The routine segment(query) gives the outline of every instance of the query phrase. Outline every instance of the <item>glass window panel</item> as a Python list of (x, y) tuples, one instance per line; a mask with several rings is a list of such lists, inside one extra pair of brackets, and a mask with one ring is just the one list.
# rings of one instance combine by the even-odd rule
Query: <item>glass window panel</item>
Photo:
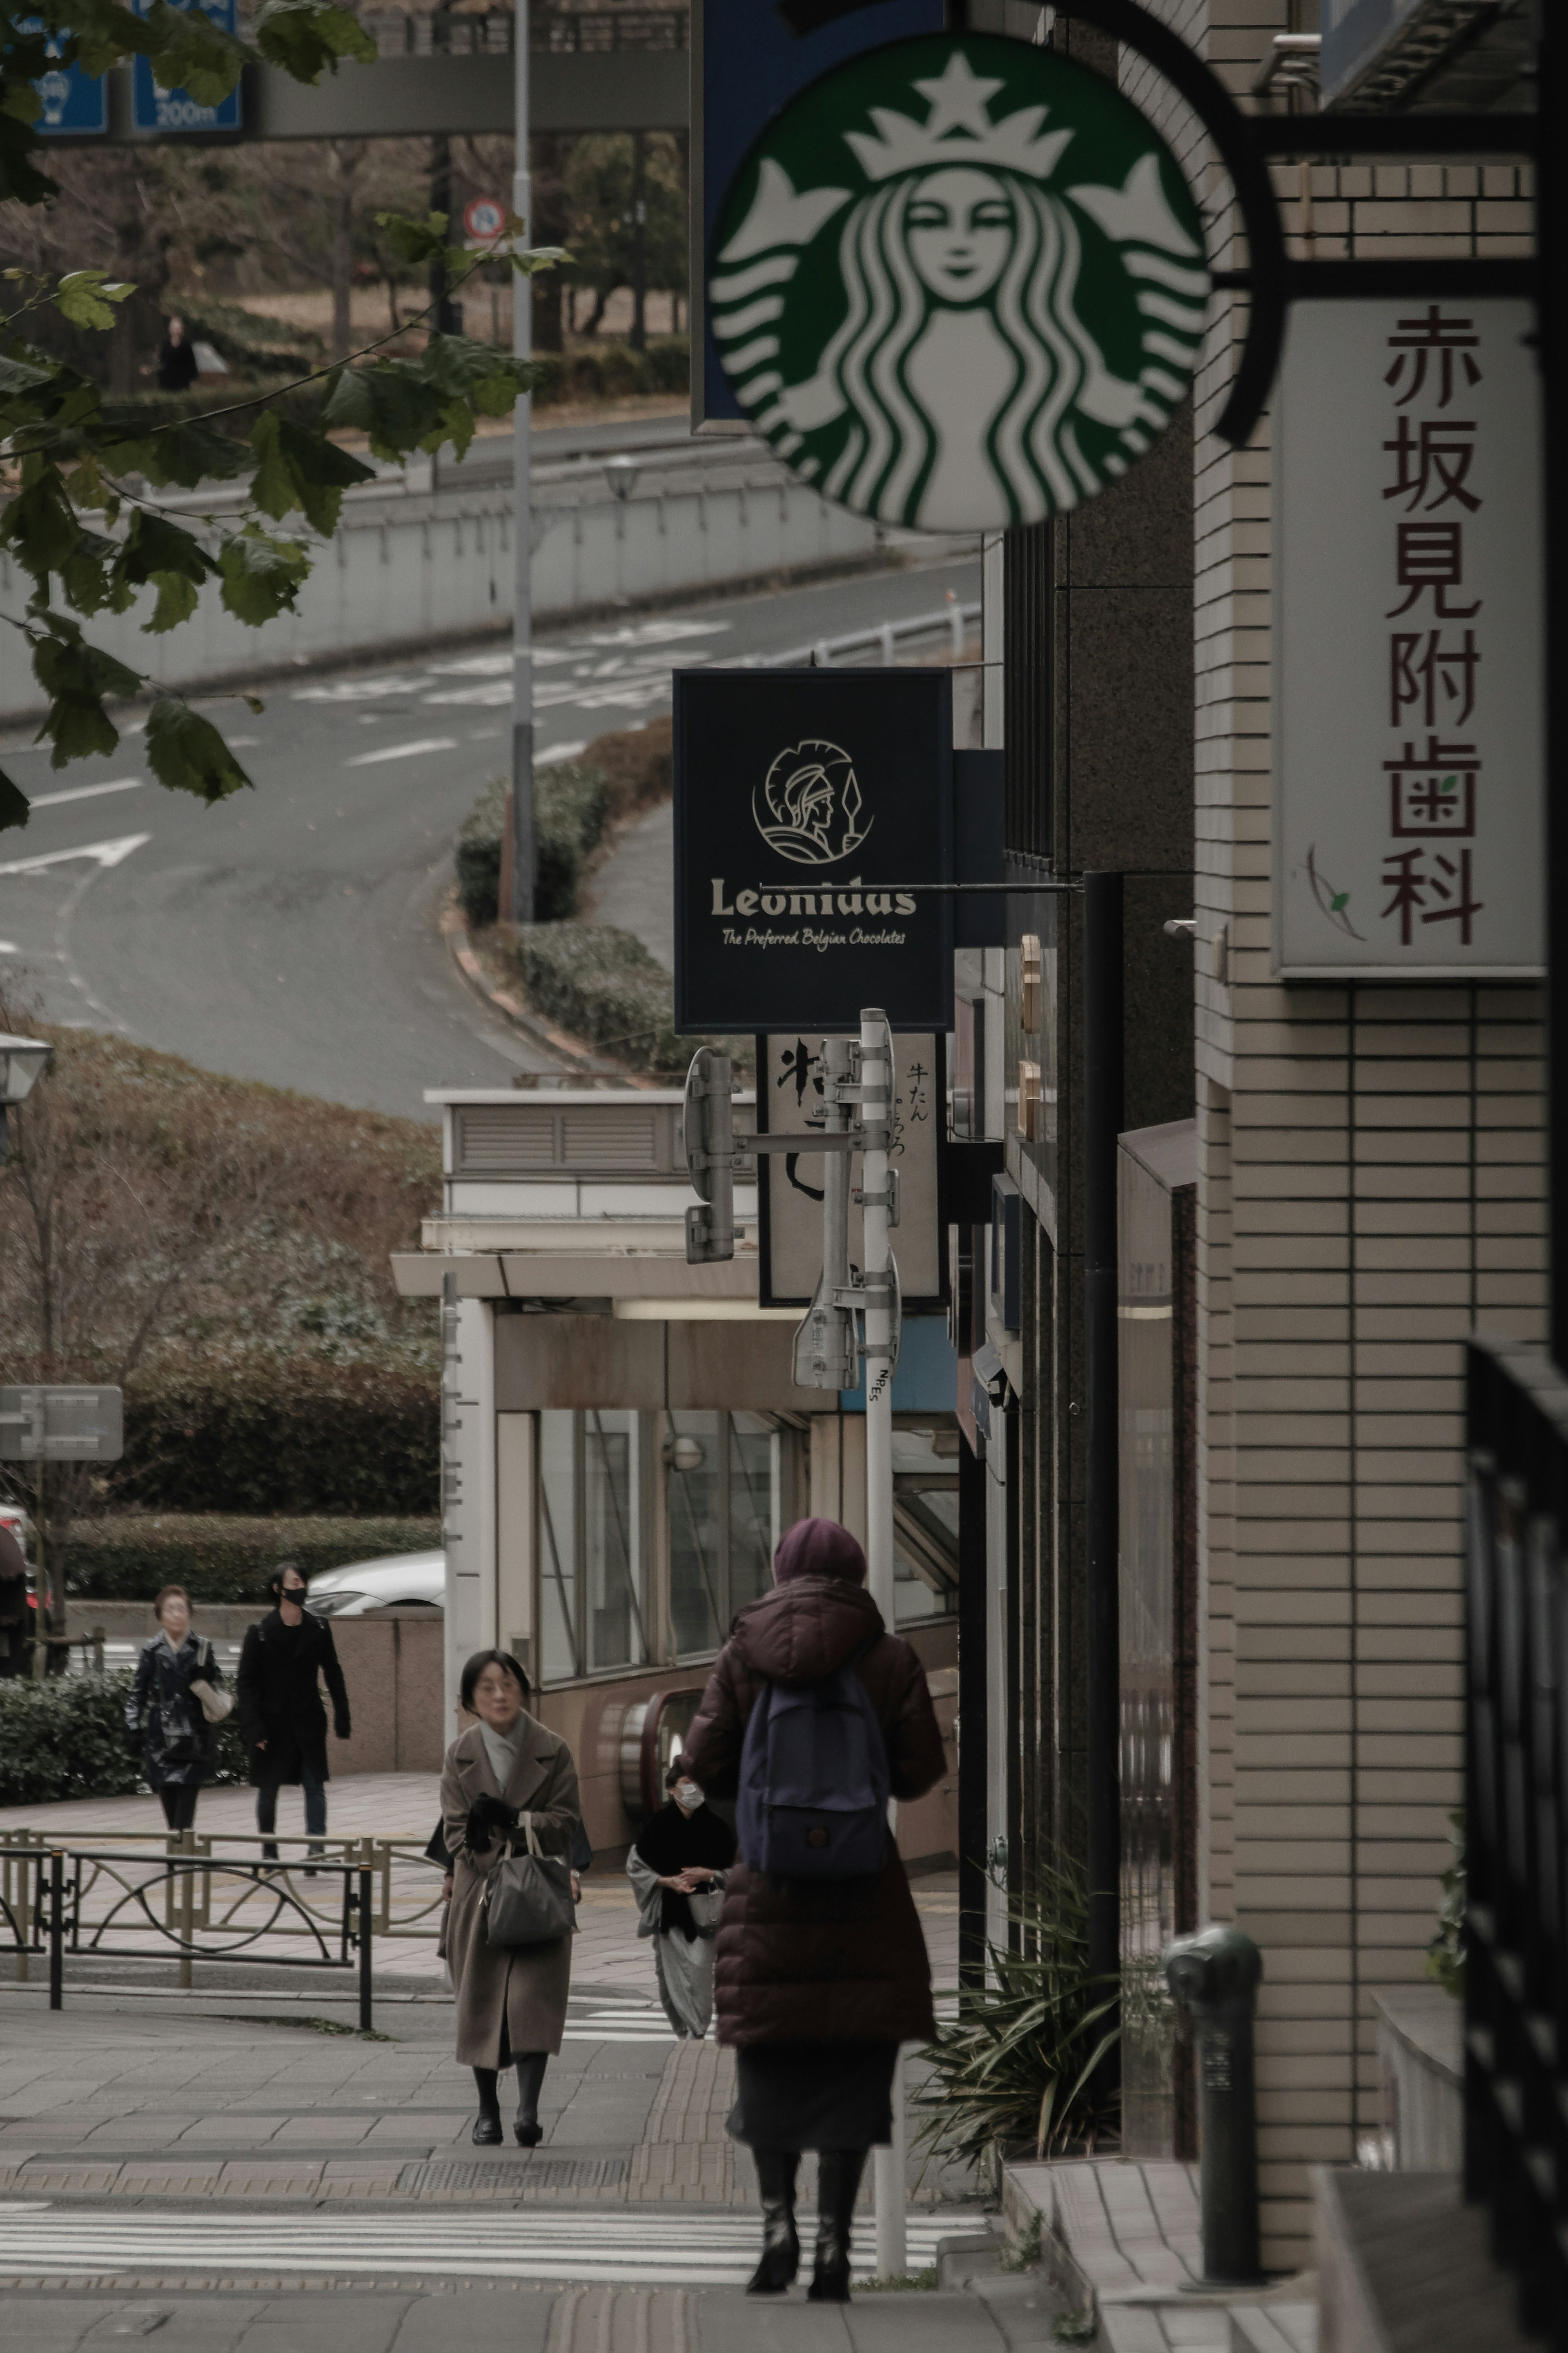
[(778, 1448), (775, 1432), (750, 1433), (733, 1418), (730, 1423), (730, 1578), (728, 1600), (730, 1616), (771, 1588)]
[(723, 1418), (714, 1412), (688, 1411), (667, 1414), (668, 1498), (671, 1621), (677, 1656), (716, 1649), (726, 1623), (721, 1605), (722, 1553)]
[(640, 1549), (637, 1525), (636, 1416), (626, 1410), (593, 1410), (584, 1413), (584, 1560), (588, 1664), (593, 1670), (635, 1663), (645, 1655), (637, 1569)]
[(542, 1613), (540, 1670), (542, 1681), (560, 1681), (584, 1672), (575, 1563), (575, 1414), (565, 1410), (543, 1410), (539, 1417), (539, 1546)]

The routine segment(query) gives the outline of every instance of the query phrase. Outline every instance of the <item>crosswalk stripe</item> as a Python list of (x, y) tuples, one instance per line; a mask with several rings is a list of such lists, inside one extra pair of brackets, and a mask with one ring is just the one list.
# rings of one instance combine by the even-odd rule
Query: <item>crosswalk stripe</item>
[[(218, 2216), (184, 2213), (174, 2242), (163, 2219), (0, 2208), (0, 2275), (154, 2270), (161, 2274), (207, 2273), (394, 2273), (632, 2284), (727, 2284), (744, 2281), (755, 2259), (758, 2224), (751, 2213), (676, 2219), (651, 2207), (643, 2210), (646, 2245), (628, 2245), (633, 2218), (628, 2211), (509, 2212), (500, 2247), (495, 2216), (424, 2215), (334, 2217), (312, 2214)], [(917, 2270), (934, 2262), (938, 2242), (970, 2217), (923, 2214), (907, 2219), (909, 2262)], [(856, 2223), (852, 2261), (858, 2278), (875, 2275), (875, 2225), (866, 2217)]]

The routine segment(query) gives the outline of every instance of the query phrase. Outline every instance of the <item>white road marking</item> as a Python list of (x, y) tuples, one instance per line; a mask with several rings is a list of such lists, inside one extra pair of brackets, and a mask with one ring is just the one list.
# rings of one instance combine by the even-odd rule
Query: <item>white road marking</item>
[(17, 944), (7, 941), (0, 941), (0, 955), (15, 955), (22, 952)]
[(332, 684), (294, 691), (291, 700), (330, 702), (350, 702), (417, 692), (425, 681), (423, 675), (408, 678), (390, 674), (375, 678), (342, 680)]
[(510, 702), (512, 699), (511, 681), (508, 679), (480, 685), (425, 694), (421, 699), (425, 705), (445, 705), (496, 707)]
[(552, 746), (535, 754), (534, 763), (535, 769), (564, 763), (575, 759), (588, 748), (584, 740)]
[(29, 809), (43, 808), (125, 791), (143, 786), (149, 780), (140, 776), (34, 796), (29, 802)]
[[(666, 2213), (642, 2209), (647, 2228), (633, 2234), (626, 2209), (505, 2209), (504, 2229), (497, 2229), (500, 2209), (473, 2216), (447, 2207), (436, 2211), (412, 2204), (397, 2214), (288, 2212), (286, 2231), (278, 2213), (223, 2214), (184, 2207), (175, 2233), (163, 2216), (0, 2207), (0, 2275), (155, 2271), (163, 2274), (211, 2273), (418, 2274), (656, 2285), (724, 2285), (743, 2283), (756, 2260), (760, 2224), (752, 2213)], [(907, 2218), (908, 2261), (916, 2269), (934, 2263), (938, 2242), (973, 2215), (922, 2213)], [(856, 2218), (852, 2271), (862, 2280), (875, 2275), (875, 2225), (868, 2215)], [(526, 2173), (520, 2169), (518, 2195), (526, 2199)]]
[(104, 869), (117, 866), (152, 838), (149, 833), (141, 834), (52, 852), (0, 864), (0, 876), (29, 873), (72, 860), (89, 859)]
[(427, 754), (457, 748), (456, 738), (423, 739), (381, 748), (353, 757), (344, 763), (345, 767), (356, 768), (394, 759)]

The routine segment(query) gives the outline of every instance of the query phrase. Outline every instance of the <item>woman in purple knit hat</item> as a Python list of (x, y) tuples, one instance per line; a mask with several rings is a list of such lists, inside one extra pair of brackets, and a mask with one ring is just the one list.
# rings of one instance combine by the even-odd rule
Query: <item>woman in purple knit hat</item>
[[(818, 2231), (811, 2299), (844, 2302), (849, 2295), (849, 2237), (854, 2207), (868, 2149), (890, 2139), (892, 2080), (901, 2042), (928, 2040), (934, 2031), (928, 1955), (902, 1864), (889, 1833), (881, 1871), (860, 1878), (803, 1880), (764, 1876), (739, 1862), (729, 1873), (714, 1968), (719, 2042), (737, 2048), (738, 2102), (729, 2129), (752, 2149), (763, 2201), (765, 2240), (750, 2293), (780, 2293), (799, 2267), (794, 2192), (801, 2151), (818, 2151)], [(892, 1796), (904, 1801), (922, 1796), (942, 1775), (944, 1754), (922, 1665), (908, 1642), (889, 1632), (865, 1586), (862, 1547), (837, 1522), (811, 1518), (790, 1529), (774, 1556), (775, 1589), (740, 1612), (712, 1672), (681, 1757), (688, 1773), (712, 1797), (735, 1796), (748, 1719), (767, 1684), (816, 1684), (849, 1663), (864, 1686), (885, 1742)]]

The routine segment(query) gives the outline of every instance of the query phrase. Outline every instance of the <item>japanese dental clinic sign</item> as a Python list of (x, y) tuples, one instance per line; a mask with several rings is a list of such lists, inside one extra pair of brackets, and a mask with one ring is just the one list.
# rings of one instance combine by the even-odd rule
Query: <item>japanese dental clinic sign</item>
[(945, 1032), (952, 1025), (952, 972), (951, 898), (910, 886), (950, 881), (952, 872), (951, 674), (946, 670), (678, 670), (673, 683), (677, 1029), (691, 1033), (800, 1033), (845, 1029), (863, 1006), (881, 1007), (898, 1029)]
[(1053, 50), (998, 37), (934, 35), (896, 41), (842, 62), (783, 107), (752, 145), (721, 206), (707, 290), (710, 328), (739, 406), (784, 461), (833, 501), (889, 524), (953, 532), (1031, 523), (1074, 508), (1116, 480), (1152, 446), (1187, 392), (1201, 343), (1209, 283), (1202, 225), (1180, 167), (1152, 124), (1114, 86)]
[(1303, 301), (1294, 307), (1274, 415), (1274, 965), (1280, 977), (1530, 976), (1543, 967), (1542, 427), (1531, 306), (1520, 301)]

